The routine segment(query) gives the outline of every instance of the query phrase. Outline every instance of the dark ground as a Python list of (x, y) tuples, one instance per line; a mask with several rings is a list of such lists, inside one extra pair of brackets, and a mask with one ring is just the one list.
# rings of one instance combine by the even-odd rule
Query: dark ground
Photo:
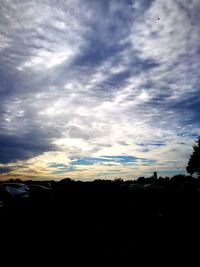
[(199, 266), (200, 218), (200, 192), (188, 191), (182, 192), (174, 190), (152, 191), (133, 191), (123, 187), (109, 185), (75, 184), (55, 185), (50, 195), (32, 195), (29, 200), (11, 203), (8, 207), (2, 210), (0, 215), (1, 221), (1, 260), (5, 257), (7, 264), (1, 266), (8, 266), (14, 262), (16, 264), (21, 263), (27, 266), (43, 265), (60, 266), (178, 266)]

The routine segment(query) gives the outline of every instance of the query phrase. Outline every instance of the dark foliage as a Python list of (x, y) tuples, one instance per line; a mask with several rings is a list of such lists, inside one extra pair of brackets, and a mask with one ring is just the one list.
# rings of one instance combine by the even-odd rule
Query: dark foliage
[(197, 143), (197, 145), (194, 145), (193, 148), (194, 151), (189, 160), (188, 165), (186, 169), (188, 173), (192, 175), (196, 173), (198, 175), (200, 175), (200, 138), (196, 141)]

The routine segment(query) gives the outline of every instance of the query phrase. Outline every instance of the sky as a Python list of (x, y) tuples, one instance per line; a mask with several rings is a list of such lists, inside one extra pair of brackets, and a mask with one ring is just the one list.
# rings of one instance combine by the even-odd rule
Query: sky
[(77, 180), (112, 179), (120, 177), (125, 180), (134, 179), (140, 176), (150, 177), (155, 170), (159, 176), (172, 176), (178, 173), (185, 173), (185, 169), (195, 141), (200, 135), (200, 18), (200, 0), (194, 0), (51, 0), (5, 0), (0, 2), (0, 179), (16, 178), (29, 179), (62, 179), (68, 177)]

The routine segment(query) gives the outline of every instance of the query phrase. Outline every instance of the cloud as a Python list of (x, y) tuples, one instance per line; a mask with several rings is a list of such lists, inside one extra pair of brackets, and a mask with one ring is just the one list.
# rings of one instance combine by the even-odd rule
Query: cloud
[[(49, 165), (55, 156), (59, 164), (67, 164), (57, 173), (59, 177), (68, 173), (74, 177), (93, 178), (101, 173), (109, 173), (115, 175), (116, 164), (120, 163), (119, 175), (126, 177), (135, 176), (158, 169), (163, 170), (183, 168), (191, 151), (193, 140), (200, 136), (199, 117), (199, 52), (200, 32), (198, 23), (200, 6), (198, 1), (142, 1), (63, 1), (25, 1), (15, 2), (6, 0), (0, 4), (0, 130), (0, 162), (4, 164), (20, 162), (20, 166), (8, 173), (15, 175), (50, 177), (56, 168)], [(132, 167), (126, 165), (125, 157), (142, 158), (148, 161), (134, 161)], [(86, 171), (87, 164), (74, 165), (74, 159), (90, 163)], [(95, 159), (101, 159), (101, 166), (96, 166)], [(114, 166), (102, 166), (109, 163)], [(110, 163), (104, 161), (105, 156)]]
[(8, 173), (14, 170), (14, 168), (10, 167), (0, 167), (0, 174), (4, 173)]

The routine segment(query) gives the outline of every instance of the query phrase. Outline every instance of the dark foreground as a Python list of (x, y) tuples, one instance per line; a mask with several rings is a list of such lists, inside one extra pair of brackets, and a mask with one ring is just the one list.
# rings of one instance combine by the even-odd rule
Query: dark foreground
[(131, 190), (125, 187), (104, 185), (74, 185), (73, 183), (55, 187), (50, 195), (33, 195), (26, 201), (14, 202), (1, 211), (1, 259), (5, 258), (6, 262), (4, 266), (8, 266), (12, 263), (29, 266), (43, 265), (60, 266), (176, 266), (199, 266), (200, 220), (200, 192), (189, 190), (184, 191), (170, 190), (153, 191)]

